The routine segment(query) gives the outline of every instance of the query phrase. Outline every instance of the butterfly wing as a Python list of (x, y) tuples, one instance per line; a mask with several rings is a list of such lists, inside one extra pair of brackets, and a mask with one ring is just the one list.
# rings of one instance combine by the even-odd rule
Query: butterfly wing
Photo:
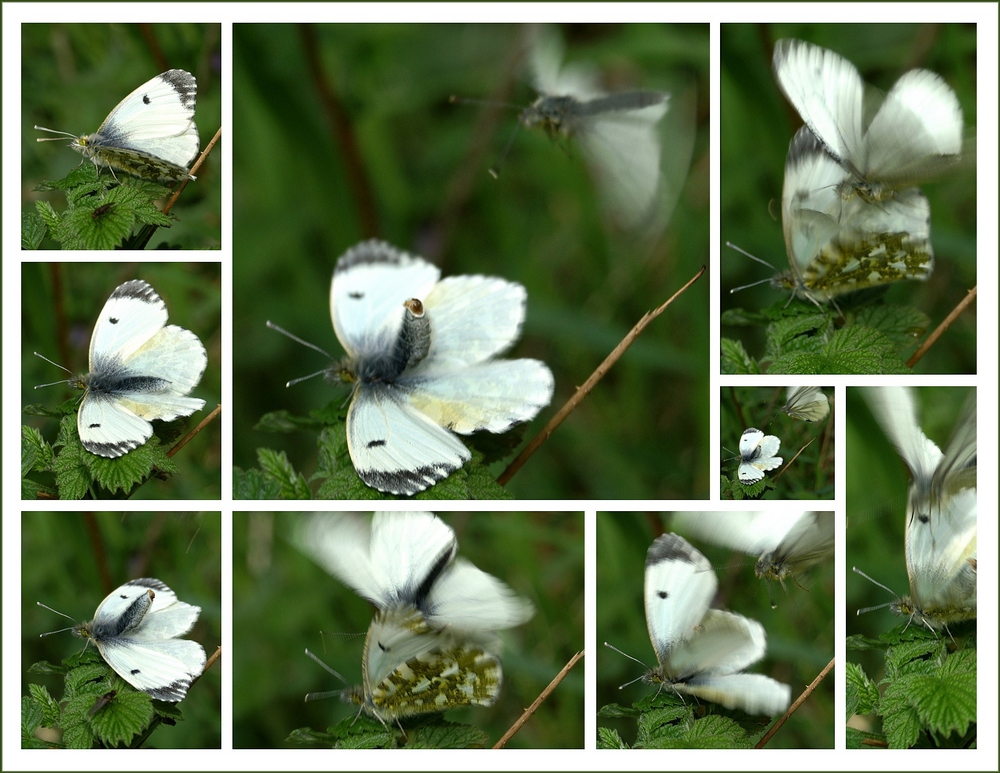
[(747, 428), (742, 434), (739, 447), (741, 460), (738, 470), (739, 480), (745, 483), (754, 483), (764, 478), (764, 472), (780, 466), (783, 458), (775, 456), (780, 446), (780, 440), (775, 436), (768, 436), (758, 429), (754, 428)]
[(791, 687), (765, 675), (739, 673), (723, 675), (701, 675), (683, 683), (674, 684), (673, 688), (677, 691), (695, 696), (701, 699), (717, 703), (731, 710), (739, 709), (749, 714), (764, 716), (774, 716), (782, 713), (789, 707)]
[(199, 136), (194, 120), (197, 90), (196, 78), (185, 70), (175, 69), (164, 72), (138, 87), (121, 101), (108, 115), (95, 136), (101, 139), (91, 144), (136, 150), (185, 170), (190, 166), (199, 150)]
[(731, 674), (742, 670), (763, 657), (766, 652), (766, 636), (762, 625), (758, 622), (730, 612), (708, 609), (697, 625), (690, 638), (672, 652), (667, 665), (667, 670), (674, 679), (684, 681), (699, 674)]
[(436, 267), (421, 258), (405, 253), (382, 241), (369, 240), (351, 248), (339, 259), (334, 271), (330, 294), (331, 314), (336, 335), (350, 358), (382, 358), (392, 352), (403, 322), (404, 302), (412, 298), (425, 299), (439, 278), (440, 272)]
[(202, 673), (206, 659), (204, 649), (196, 642), (178, 639), (142, 640), (125, 637), (110, 639), (95, 642), (101, 655), (112, 669), (136, 689), (146, 692), (153, 698), (170, 702), (178, 702), (184, 698), (193, 680)]
[(366, 484), (380, 491), (410, 496), (445, 478), (471, 458), (471, 454), (455, 435), (409, 404), (406, 394), (388, 385), (359, 385), (349, 408), (347, 418), (347, 436), (349, 452), (357, 473)]
[(776, 42), (772, 62), (774, 74), (782, 91), (797, 111), (804, 122), (832, 156), (846, 169), (860, 176), (859, 162), (864, 159), (863, 113), (864, 107), (864, 84), (857, 70), (852, 63), (834, 52), (799, 40), (785, 39)]
[[(474, 640), (483, 633), (518, 626), (530, 619), (534, 613), (534, 606), (528, 601), (520, 597), (505, 583), (463, 559), (459, 558), (442, 573), (438, 582), (434, 584), (423, 608), (429, 623), (435, 627), (468, 632), (467, 638)], [(494, 650), (492, 633), (488, 633), (484, 640)]]
[(904, 74), (893, 86), (868, 128), (865, 137), (865, 176), (895, 188), (909, 186), (940, 173), (957, 163), (962, 149), (962, 112), (956, 94), (940, 76), (927, 70), (911, 70)]
[(119, 362), (133, 355), (164, 327), (168, 318), (165, 303), (149, 284), (141, 280), (132, 280), (122, 284), (115, 289), (104, 306), (94, 328), (90, 342), (89, 361), (91, 371), (98, 370), (100, 365)]
[(717, 588), (717, 579), (707, 559), (683, 538), (675, 534), (663, 534), (653, 542), (647, 552), (645, 568), (644, 593), (646, 619), (649, 635), (661, 669), (667, 667), (674, 653), (693, 637), (709, 606)]
[(808, 512), (799, 514), (796, 522), (773, 551), (761, 556), (756, 567), (757, 576), (780, 580), (791, 574), (798, 574), (813, 565), (833, 555), (835, 543), (834, 528), (834, 516), (832, 512)]
[(502, 685), (502, 667), (494, 652), (477, 642), (467, 641), (452, 631), (431, 628), (418, 611), (411, 608), (378, 613), (370, 626), (366, 639), (363, 663), (364, 681), (362, 707), (382, 721), (420, 714), (444, 711), (457, 706), (474, 705), (490, 706), (494, 703)]

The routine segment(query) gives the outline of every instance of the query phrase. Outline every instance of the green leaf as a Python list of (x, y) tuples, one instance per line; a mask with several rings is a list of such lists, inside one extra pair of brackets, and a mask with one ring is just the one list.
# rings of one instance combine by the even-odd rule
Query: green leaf
[(874, 713), (878, 704), (880, 697), (878, 686), (867, 676), (859, 665), (854, 663), (847, 663), (846, 674), (846, 712), (848, 720), (854, 714), (866, 715)]
[(47, 227), (45, 222), (37, 212), (22, 212), (21, 229), (21, 250), (37, 250), (47, 232)]
[(603, 727), (598, 727), (598, 742), (597, 749), (626, 749), (630, 747), (623, 741), (617, 731)]
[(760, 367), (747, 352), (742, 342), (727, 338), (720, 339), (721, 359), (720, 366), (722, 374), (733, 375), (760, 374)]
[(407, 734), (406, 748), (439, 749), (481, 749), (486, 747), (489, 739), (484, 732), (473, 726), (442, 721), (409, 730)]
[(234, 486), (233, 495), (234, 499), (251, 500), (259, 500), (280, 499), (282, 488), (279, 482), (258, 469), (243, 470), (238, 467), (233, 467), (233, 482)]
[(93, 732), (105, 747), (117, 747), (126, 745), (143, 732), (154, 719), (153, 704), (148, 695), (142, 692), (131, 690), (117, 690), (113, 699), (91, 717), (89, 715), (94, 703), (88, 709), (88, 716)]
[(913, 307), (887, 304), (870, 306), (858, 311), (854, 322), (859, 326), (873, 328), (883, 333), (893, 344), (897, 352), (906, 351), (915, 347), (927, 332), (931, 324), (929, 317), (921, 311)]
[(22, 425), (21, 430), (22, 449), (21, 466), (21, 477), (23, 478), (30, 472), (50, 471), (53, 459), (53, 452), (51, 447), (47, 444), (39, 431), (26, 425)]
[(308, 483), (302, 475), (294, 470), (285, 453), (266, 449), (258, 449), (257, 453), (258, 461), (263, 473), (280, 486), (280, 499), (308, 499), (312, 496)]

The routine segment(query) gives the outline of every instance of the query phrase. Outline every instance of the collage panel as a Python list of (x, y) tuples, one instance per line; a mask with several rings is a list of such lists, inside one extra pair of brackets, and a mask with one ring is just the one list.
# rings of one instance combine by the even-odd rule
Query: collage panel
[(834, 748), (834, 721), (834, 519), (833, 512), (597, 513), (597, 705), (598, 749), (669, 748)]
[[(344, 499), (385, 497), (583, 499), (708, 498), (708, 284), (702, 276), (658, 318), (515, 473), (503, 473), (642, 318), (676, 294), (708, 262), (708, 26), (660, 24), (590, 25), (373, 24), (293, 26), (234, 25), (234, 120), (242, 127), (233, 151), (242, 179), (235, 193), (236, 251), (234, 274), (236, 498), (275, 497), (287, 471), (308, 479), (292, 495)], [(668, 465), (662, 462), (663, 437), (683, 438)], [(448, 296), (447, 288), (476, 286), (463, 300)], [(431, 329), (429, 354), (418, 346), (425, 325)], [(406, 306), (414, 297), (427, 307), (423, 318)]]
[(505, 748), (583, 748), (583, 663), (576, 663), (509, 741), (504, 735), (584, 646), (584, 513), (433, 513), (415, 512), (337, 513), (239, 513), (234, 514), (233, 586), (234, 596), (234, 641), (254, 644), (234, 647), (234, 747), (238, 749), (381, 748), (491, 748), (504, 738)]
[(792, 386), (786, 387), (725, 386), (721, 390), (720, 415), (722, 472), (720, 495), (721, 500), (770, 499), (834, 500), (836, 443), (833, 404), (834, 391), (832, 387)]
[(848, 748), (926, 748), (963, 749), (977, 744), (977, 567), (977, 389), (949, 387), (871, 387), (848, 389), (847, 460), (848, 561), (846, 618), (848, 673)]
[(222, 535), (220, 513), (24, 512), (21, 516), (21, 690), (28, 704), (23, 707), (31, 749), (217, 749), (221, 747), (222, 678), (218, 660), (222, 639)]
[[(722, 24), (720, 74), (721, 242), (735, 247), (722, 249), (720, 272), (722, 373), (976, 374), (976, 304), (962, 305), (977, 282), (976, 151), (977, 24), (831, 24), (778, 23), (766, 25)], [(928, 350), (922, 348), (955, 309), (959, 315)]]
[(221, 279), (219, 263), (66, 263), (22, 263), (21, 268), (21, 345), (22, 457), (21, 494), (22, 499), (219, 499), (221, 495), (221, 426), (218, 411), (222, 386)]
[[(154, 24), (62, 23), (21, 24), (21, 112), (26, 127), (21, 133), (22, 179), (22, 249), (43, 250), (170, 249), (215, 250), (221, 247), (223, 170), (217, 145), (199, 162), (200, 153), (217, 143), (221, 124), (222, 96), (221, 25), (192, 23)], [(184, 188), (175, 200), (166, 198), (177, 187)]]

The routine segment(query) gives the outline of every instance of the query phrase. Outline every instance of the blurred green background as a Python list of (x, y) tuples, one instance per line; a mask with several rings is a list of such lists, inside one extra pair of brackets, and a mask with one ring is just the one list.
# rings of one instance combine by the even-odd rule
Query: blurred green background
[[(756, 558), (701, 542), (691, 542), (712, 564), (720, 583), (713, 605), (760, 621), (767, 633), (767, 656), (747, 669), (790, 685), (793, 702), (834, 656), (834, 566), (832, 560), (808, 570), (799, 585), (787, 581), (787, 594), (776, 584), (771, 588), (777, 608), (772, 610), (765, 584), (753, 575)], [(597, 707), (615, 703), (627, 706), (658, 689), (656, 685), (633, 684), (620, 691), (618, 687), (643, 675), (644, 667), (603, 646), (605, 641), (654, 668), (657, 663), (645, 622), (643, 590), (646, 551), (657, 536), (671, 530), (669, 513), (605, 513), (597, 514)], [(767, 748), (833, 748), (835, 668), (770, 741)], [(618, 730), (625, 742), (635, 743), (636, 721), (599, 718), (597, 724)], [(724, 518), (728, 514), (707, 512), (705, 518)], [(772, 723), (764, 719), (761, 733)]]
[[(208, 364), (201, 382), (190, 394), (205, 399), (205, 407), (191, 416), (168, 423), (153, 421), (154, 432), (166, 443), (179, 438), (212, 411), (221, 400), (221, 286), (220, 263), (23, 263), (21, 269), (22, 314), (21, 397), (23, 405), (38, 403), (52, 409), (81, 394), (67, 385), (55, 385), (36, 391), (35, 385), (51, 383), (70, 375), (32, 354), (36, 351), (76, 374), (87, 373), (89, 345), (95, 322), (109, 296), (117, 286), (132, 279), (146, 280), (164, 300), (169, 314), (168, 324), (175, 324), (193, 331), (207, 348)], [(132, 498), (219, 499), (221, 492), (221, 417), (217, 418), (173, 458), (181, 470), (164, 482), (154, 478), (139, 488)], [(49, 443), (55, 442), (59, 419), (33, 416), (22, 420), (40, 431)]]
[[(645, 312), (664, 302), (708, 260), (708, 25), (568, 25), (561, 27), (569, 61), (594, 63), (616, 89), (657, 88), (675, 92), (678, 113), (688, 97), (696, 124), (692, 164), (667, 233), (653, 248), (605, 229), (591, 179), (574, 142), (554, 143), (543, 132), (519, 131), (497, 181), (488, 174), (518, 122), (518, 110), (449, 103), (449, 98), (504, 99), (524, 107), (535, 98), (523, 60), (527, 29), (517, 25), (352, 25), (312, 26), (234, 25), (234, 100), (236, 184), (234, 188), (234, 461), (240, 467), (255, 466), (257, 447), (281, 448), (306, 475), (315, 470), (315, 438), (309, 433), (279, 436), (253, 430), (262, 414), (285, 408), (299, 415), (349, 396), (317, 378), (286, 390), (285, 382), (327, 366), (323, 357), (264, 327), (271, 320), (339, 357), (329, 313), (329, 285), (336, 260), (350, 245), (374, 235), (433, 260), (446, 275), (469, 273), (498, 275), (527, 286), (527, 323), (510, 356), (542, 358), (555, 373), (555, 397), (527, 428), (524, 437), (532, 438)], [(648, 329), (611, 372), (508, 485), (514, 496), (533, 498), (703, 498), (708, 496), (708, 277), (703, 278)], [(343, 146), (356, 143), (361, 169), (347, 168)]]
[[(35, 211), (35, 200), (48, 200), (58, 213), (65, 209), (66, 199), (62, 192), (37, 193), (33, 189), (44, 180), (59, 180), (87, 159), (67, 147), (71, 140), (37, 143), (36, 138), (55, 136), (32, 128), (38, 125), (79, 136), (95, 132), (107, 116), (124, 97), (153, 77), (169, 69), (185, 69), (197, 77), (198, 89), (195, 118), (203, 150), (221, 125), (221, 26), (217, 24), (25, 24), (21, 26), (21, 106), (22, 212)], [(218, 249), (221, 241), (221, 148), (217, 145), (170, 213), (178, 219), (169, 229), (158, 229), (148, 248), (167, 243), (185, 249)], [(42, 247), (51, 248), (54, 244), (47, 240)]]
[(780, 410), (787, 402), (787, 389), (783, 387), (722, 387), (720, 409), (722, 475), (734, 480), (739, 463), (739, 442), (744, 429), (754, 427), (781, 440), (779, 455), (784, 460), (779, 468), (764, 474), (773, 480), (801, 449), (801, 453), (776, 482), (776, 489), (767, 491), (763, 497), (767, 499), (834, 499), (834, 465), (835, 451), (833, 393), (832, 387), (824, 389), (831, 406), (831, 412), (825, 420), (814, 422), (793, 419)]
[[(198, 622), (186, 637), (201, 643), (210, 658), (222, 641), (221, 604), (221, 526), (219, 513), (76, 513), (26, 512), (21, 515), (21, 670), (40, 660), (56, 663), (82, 650), (85, 643), (68, 632), (39, 638), (39, 634), (58, 630), (73, 623), (35, 604), (39, 601), (79, 621), (91, 621), (100, 602), (113, 590), (128, 580), (144, 577), (158, 578), (173, 590), (180, 600), (202, 608)], [(179, 706), (185, 718), (174, 727), (162, 726), (155, 731), (144, 748), (221, 748), (221, 662), (217, 662), (191, 689)], [(28, 682), (44, 685), (57, 700), (62, 696), (62, 676), (23, 674), (21, 692), (26, 695)]]
[[(798, 38), (835, 51), (855, 64), (865, 81), (886, 93), (908, 69), (925, 68), (940, 74), (957, 93), (967, 129), (977, 126), (977, 25), (857, 24), (721, 25), (720, 110), (721, 144), (721, 242), (729, 241), (774, 265), (780, 272), (788, 269), (780, 213), (785, 159), (791, 139), (803, 122), (777, 86), (771, 68), (772, 45), (780, 38)], [(931, 204), (931, 234), (937, 263), (929, 282), (900, 282), (889, 288), (887, 303), (912, 305), (929, 315), (933, 330), (976, 283), (976, 182), (974, 169), (966, 169), (921, 187)], [(722, 310), (739, 307), (753, 312), (786, 299), (766, 283), (731, 295), (729, 289), (769, 277), (775, 272), (723, 246), (720, 269)], [(916, 368), (919, 373), (976, 373), (976, 305), (964, 313)], [(750, 353), (759, 356), (764, 349), (761, 329), (722, 328), (722, 335), (742, 339)]]
[[(234, 658), (233, 665), (233, 743), (236, 748), (304, 748), (284, 741), (294, 729), (308, 727), (321, 731), (356, 713), (357, 707), (333, 698), (305, 703), (305, 693), (338, 689), (360, 683), (364, 637), (373, 616), (373, 608), (300, 551), (290, 542), (296, 523), (308, 515), (300, 513), (235, 513), (233, 527)], [(583, 513), (449, 513), (439, 516), (457, 532), (458, 554), (503, 581), (536, 606), (535, 616), (524, 625), (502, 632), (504, 683), (499, 700), (491, 708), (473, 707), (447, 711), (447, 719), (479, 726), (495, 743), (576, 652), (584, 648)], [(508, 748), (583, 748), (583, 662), (579, 663), (512, 740)], [(307, 647), (348, 680), (345, 686), (304, 655)]]
[[(892, 602), (895, 596), (852, 571), (854, 565), (900, 595), (909, 595), (909, 585), (905, 555), (906, 502), (910, 477), (906, 466), (873, 417), (858, 388), (847, 388), (847, 569), (846, 580), (847, 602), (845, 611), (848, 635), (859, 634), (874, 637), (906, 622), (885, 609), (857, 615), (857, 609)], [(965, 388), (939, 387), (921, 387), (914, 390), (918, 407), (918, 422), (924, 433), (944, 451), (969, 391)], [(851, 661), (861, 663), (870, 677), (878, 679), (882, 676), (884, 652), (851, 652), (847, 654)]]

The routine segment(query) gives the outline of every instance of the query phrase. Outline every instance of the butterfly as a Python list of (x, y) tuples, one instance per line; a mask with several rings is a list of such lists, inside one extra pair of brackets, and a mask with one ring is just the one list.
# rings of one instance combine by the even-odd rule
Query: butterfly
[(516, 342), (525, 316), (526, 292), (523, 286), (496, 277), (458, 276), (439, 280), (440, 270), (422, 258), (405, 253), (381, 241), (369, 240), (350, 249), (336, 262), (331, 289), (331, 312), (335, 331), (348, 356), (326, 372), (329, 379), (351, 382), (354, 394), (347, 415), (347, 443), (352, 462), (361, 480), (370, 487), (393, 494), (412, 495), (447, 477), (471, 458), (470, 450), (455, 436), (483, 430), (498, 434), (529, 420), (550, 402), (555, 383), (546, 364), (534, 359), (503, 360), (495, 357)]
[(782, 462), (782, 458), (776, 455), (779, 449), (780, 441), (776, 436), (764, 434), (761, 430), (754, 428), (748, 428), (742, 433), (739, 446), (740, 463), (738, 469), (738, 477), (741, 482), (751, 484), (764, 478), (764, 472), (777, 468)]
[[(79, 136), (38, 126), (33, 128), (73, 138), (69, 146), (91, 160), (97, 168), (104, 166), (142, 178), (170, 182), (194, 178), (188, 171), (199, 151), (199, 136), (194, 120), (197, 86), (195, 76), (183, 70), (173, 69), (160, 74), (140, 86), (122, 100), (110, 113), (95, 133)], [(39, 142), (58, 138), (39, 138)]]
[(911, 474), (906, 513), (905, 552), (911, 594), (889, 603), (891, 611), (932, 629), (946, 628), (948, 623), (975, 618), (977, 614), (977, 487), (976, 392), (971, 390), (944, 453), (919, 427), (913, 390), (903, 387), (872, 387), (863, 391), (876, 420), (907, 466)]
[(464, 705), (493, 705), (503, 684), (497, 631), (525, 623), (534, 613), (531, 603), (516, 596), (506, 584), (456, 555), (458, 546), (454, 531), (431, 512), (377, 513), (370, 519), (352, 513), (316, 514), (308, 518), (296, 532), (295, 543), (310, 557), (376, 607), (376, 614), (367, 633), (362, 666), (363, 684), (342, 692), (342, 699), (356, 704), (383, 722)]
[(834, 52), (799, 40), (784, 39), (775, 44), (772, 63), (777, 82), (804, 122), (842, 168), (841, 179), (836, 186), (836, 193), (846, 200), (856, 195), (870, 202), (888, 200), (899, 190), (940, 173), (959, 162), (962, 148), (962, 111), (955, 93), (940, 76), (927, 70), (910, 70), (897, 81), (876, 111), (866, 110), (865, 85), (853, 64)]
[(892, 198), (872, 202), (858, 196), (845, 200), (837, 193), (838, 181), (843, 180), (843, 169), (809, 128), (804, 126), (798, 131), (790, 144), (786, 162), (782, 204), (784, 235), (790, 270), (773, 278), (772, 283), (776, 288), (789, 289), (808, 298), (818, 305), (842, 294), (906, 279), (925, 280), (932, 274), (934, 263), (930, 235), (930, 206), (925, 196), (915, 187), (897, 191)]
[(205, 400), (185, 396), (200, 382), (207, 363), (206, 349), (195, 334), (181, 327), (165, 324), (168, 317), (165, 303), (149, 284), (141, 280), (131, 280), (117, 287), (107, 301), (94, 328), (89, 351), (90, 373), (66, 382), (85, 391), (78, 413), (77, 428), (82, 445), (89, 453), (108, 458), (120, 457), (148, 441), (153, 433), (151, 420), (170, 421), (204, 408)]
[(741, 512), (719, 513), (688, 512), (676, 514), (673, 524), (687, 535), (758, 557), (755, 567), (755, 575), (761, 579), (777, 581), (784, 587), (785, 579), (799, 575), (812, 566), (832, 557), (834, 549), (834, 518), (832, 512), (808, 512), (790, 513), (768, 512)]
[(737, 614), (709, 608), (717, 589), (717, 579), (707, 559), (679, 535), (668, 533), (656, 538), (647, 551), (644, 588), (646, 623), (658, 663), (641, 678), (645, 683), (666, 685), (676, 692), (690, 695), (751, 714), (771, 716), (784, 712), (790, 701), (790, 687), (764, 675), (743, 673), (744, 669), (761, 659), (766, 654), (766, 635), (760, 623)]
[(531, 60), (534, 86), (539, 93), (538, 99), (522, 111), (519, 123), (527, 128), (540, 127), (555, 139), (572, 138), (579, 146), (600, 194), (605, 209), (614, 222), (628, 230), (644, 227), (665, 216), (661, 211), (664, 197), (662, 175), (660, 124), (670, 105), (670, 93), (646, 90), (606, 94), (597, 88), (595, 74), (580, 66), (562, 66), (563, 45), (556, 35), (544, 31), (533, 48)]
[(200, 608), (180, 601), (172, 590), (157, 579), (143, 578), (129, 581), (117, 588), (100, 603), (92, 621), (79, 623), (71, 629), (73, 634), (94, 643), (101, 656), (119, 676), (138, 690), (145, 692), (155, 699), (171, 702), (182, 701), (193, 680), (200, 676), (206, 663), (205, 650), (196, 642), (177, 638), (191, 630), (200, 615)]
[(788, 387), (786, 404), (780, 409), (792, 418), (812, 422), (821, 421), (829, 415), (829, 401), (826, 395), (817, 387)]

